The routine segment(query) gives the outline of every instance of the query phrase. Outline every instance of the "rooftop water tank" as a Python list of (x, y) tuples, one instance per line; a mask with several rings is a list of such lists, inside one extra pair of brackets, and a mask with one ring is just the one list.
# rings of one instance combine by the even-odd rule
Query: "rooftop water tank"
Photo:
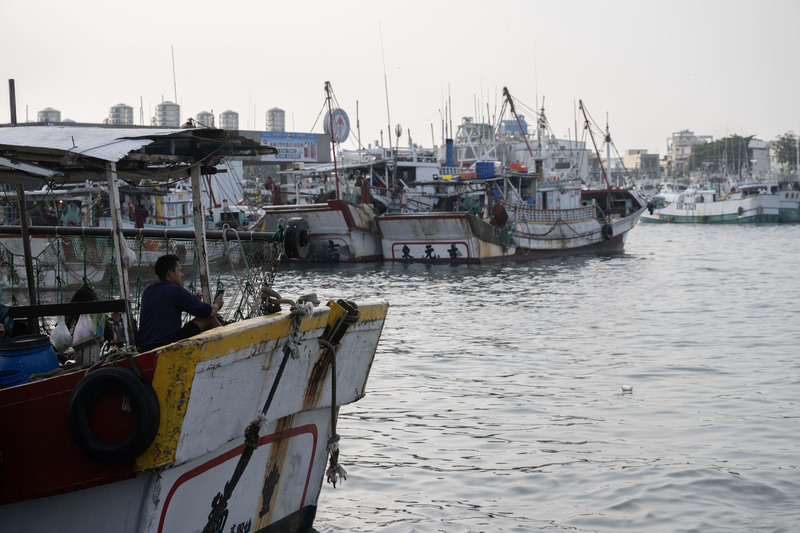
[(220, 113), (220, 128), (228, 130), (239, 130), (239, 114), (234, 111), (228, 110)]
[(176, 128), (180, 126), (180, 106), (177, 104), (169, 101), (165, 101), (157, 105), (156, 108), (155, 125), (161, 127), (169, 127)]
[(266, 113), (266, 131), (286, 131), (285, 126), (285, 113), (282, 109), (276, 108), (270, 108)]
[(133, 111), (134, 113), (133, 107), (121, 103), (111, 107), (109, 110), (108, 124), (132, 125), (134, 124)]
[(61, 122), (61, 112), (57, 110), (50, 107), (48, 107), (37, 112), (37, 122), (54, 123)]
[(196, 117), (196, 121), (201, 125), (206, 127), (213, 128), (215, 122), (213, 113), (205, 111), (200, 111)]

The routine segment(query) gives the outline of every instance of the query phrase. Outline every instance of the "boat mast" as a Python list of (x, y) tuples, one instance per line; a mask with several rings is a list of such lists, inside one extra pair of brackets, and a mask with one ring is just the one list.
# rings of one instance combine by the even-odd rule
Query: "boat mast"
[[(607, 154), (606, 162), (609, 167), (609, 173), (611, 170), (611, 149), (610, 151), (611, 143), (610, 131), (609, 129), (608, 118), (607, 116), (606, 135), (605, 139), (606, 147), (606, 156)], [(618, 173), (618, 179), (619, 175)], [(619, 183), (619, 178), (618, 182)]]
[(540, 157), (541, 167), (537, 169), (539, 173), (541, 181), (549, 181), (549, 172), (544, 165), (544, 161), (547, 157), (546, 136), (546, 122), (544, 106), (544, 98), (543, 96), (542, 106), (540, 110), (539, 118), (538, 122), (539, 126), (539, 131)]
[[(611, 188), (602, 160), (589, 124), (589, 121), (582, 103), (582, 100), (579, 99), (579, 109), (581, 110), (585, 120), (584, 127), (589, 133), (601, 169), (604, 178), (608, 188)], [(607, 140), (611, 141), (610, 140), (610, 135), (607, 135)]]
[(332, 152), (334, 163), (334, 173), (336, 189), (336, 196), (337, 200), (340, 199), (340, 192), (338, 172), (336, 150), (336, 140), (335, 136), (331, 104), (331, 89), (330, 82), (326, 81), (325, 83), (326, 99), (328, 107), (329, 122), (329, 126), (331, 138)]
[(503, 93), (509, 105), (511, 112), (515, 119), (519, 127), (529, 152), (532, 158), (535, 158), (531, 147), (527, 137), (527, 132), (523, 128), (522, 124), (515, 110), (514, 104), (509, 91), (508, 91), (507, 87), (503, 87)]

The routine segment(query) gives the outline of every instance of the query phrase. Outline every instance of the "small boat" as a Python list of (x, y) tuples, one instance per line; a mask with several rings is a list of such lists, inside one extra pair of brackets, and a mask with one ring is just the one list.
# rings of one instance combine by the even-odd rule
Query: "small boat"
[[(498, 180), (493, 178), (485, 180), (441, 180), (427, 183), (417, 182), (415, 188), (404, 193), (408, 197), (402, 200), (403, 209), (398, 212), (391, 208), (385, 213), (377, 217), (377, 223), (381, 234), (384, 260), (411, 262), (477, 263), (506, 259), (515, 254), (515, 242), (505, 227), (505, 220), (500, 221), (484, 216), (485, 194), (488, 188)], [(432, 210), (416, 211), (409, 208), (409, 204), (423, 206), (433, 203)]]
[(655, 195), (651, 204), (642, 216), (643, 222), (668, 223), (718, 223), (729, 224), (752, 223), (774, 223), (779, 222), (781, 203), (777, 184), (763, 183), (752, 183), (736, 186), (727, 194), (722, 193), (711, 184), (707, 183), (677, 191), (665, 190)]
[[(312, 527), (325, 478), (335, 486), (346, 476), (339, 457), (338, 414), (340, 407), (365, 396), (366, 383), (389, 306), (381, 301), (359, 305), (342, 298), (320, 306), (313, 294), (295, 299), (284, 299), (271, 288), (277, 264), (284, 255), (303, 256), (307, 249), (301, 226), (283, 225), (277, 233), (235, 232), (228, 239), (261, 241), (261, 267), (252, 262), (245, 271), (259, 275), (254, 291), (244, 281), (236, 294), (245, 295), (230, 323), (175, 343), (140, 352), (134, 345), (133, 299), (124, 243), (125, 232), (138, 231), (144, 237), (183, 238), (195, 248), (184, 251), (197, 265), (204, 299), (210, 302), (211, 290), (203, 209), (193, 203), (195, 229), (123, 229), (120, 217), (118, 172), (131, 182), (156, 176), (169, 181), (191, 174), (193, 191), (199, 191), (200, 167), (223, 158), (257, 158), (269, 148), (222, 130), (152, 130), (37, 126), (0, 128), (0, 180), (16, 184), (21, 206), (25, 206), (24, 184), (43, 177), (58, 181), (107, 180), (114, 228), (63, 228), (64, 234), (89, 239), (96, 233), (114, 244), (112, 271), (119, 297), (101, 301), (43, 304), (33, 282), (26, 292), (14, 288), (15, 305), (4, 308), (16, 327), (27, 325), (29, 335), (13, 336), (0, 343), (0, 523), (9, 531), (163, 532), (218, 531), (306, 531)], [(61, 361), (40, 326), (52, 326), (54, 316), (119, 312), (121, 341), (103, 348), (100, 356)], [(20, 228), (2, 228), (23, 237), (29, 281), (35, 280), (28, 241), (30, 231), (24, 211)]]

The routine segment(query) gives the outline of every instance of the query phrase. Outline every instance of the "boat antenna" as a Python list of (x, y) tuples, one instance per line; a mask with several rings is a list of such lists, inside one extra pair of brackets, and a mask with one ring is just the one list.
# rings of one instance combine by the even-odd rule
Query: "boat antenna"
[[(388, 89), (388, 85), (385, 60), (384, 49), (382, 37), (382, 30), (379, 22), (379, 32), (381, 44), (381, 52), (382, 58), (384, 79), (385, 93), (387, 113), (387, 131), (391, 133), (391, 125), (389, 103)], [(388, 135), (389, 141), (389, 146), (390, 150), (392, 149), (391, 134)]]
[(360, 139), (360, 130), (359, 109), (359, 103), (357, 99), (356, 104), (356, 117), (357, 139), (357, 145), (359, 150), (363, 148), (362, 147)]
[(175, 99), (175, 103), (178, 104), (177, 88), (176, 79), (175, 69), (174, 50), (174, 46), (171, 46), (172, 56), (173, 79), (174, 89)]
[(450, 83), (448, 83), (448, 103), (447, 114), (449, 118), (449, 138), (453, 138), (454, 134), (453, 126), (452, 121), (452, 103), (450, 87)]
[[(388, 83), (387, 79), (385, 59), (384, 48), (382, 36), (382, 30), (380, 22), (379, 24), (379, 33), (381, 45), (381, 52), (383, 67), (384, 81), (386, 102), (387, 114), (387, 136), (389, 140), (389, 147), (390, 153), (392, 152), (391, 131), (392, 131), (391, 124), (389, 108)], [(393, 173), (396, 174), (396, 169), (393, 169)]]

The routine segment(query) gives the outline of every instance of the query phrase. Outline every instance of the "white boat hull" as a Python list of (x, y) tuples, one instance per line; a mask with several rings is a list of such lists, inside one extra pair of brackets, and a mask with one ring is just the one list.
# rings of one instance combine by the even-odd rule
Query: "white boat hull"
[(324, 262), (364, 262), (380, 260), (382, 256), (380, 239), (373, 217), (372, 207), (368, 205), (354, 205), (348, 202), (333, 200), (323, 204), (309, 204), (270, 206), (265, 207), (265, 227), (268, 231), (277, 227), (280, 222), (284, 225), (290, 218), (299, 217), (304, 219), (307, 223), (311, 239), (307, 261)]
[(456, 262), (478, 262), (506, 258), (513, 255), (515, 250), (513, 242), (505, 231), (466, 213), (411, 213), (383, 215), (377, 221), (381, 233), (384, 260), (397, 261)]
[[(85, 455), (64, 433), (64, 409), (25, 401), (38, 387), (47, 393), (44, 402), (64, 402), (80, 376), (74, 373), (0, 390), (0, 419), (5, 431), (0, 437), (3, 465), (0, 475), (0, 523), (10, 531), (155, 532), (194, 532), (203, 530), (245, 451), (244, 429), (268, 406), (255, 447), (215, 525), (214, 531), (305, 531), (312, 525), (328, 459), (327, 448), (339, 407), (362, 398), (386, 313), (386, 303), (360, 307), (360, 318), (344, 333), (335, 356), (318, 342), (341, 324), (335, 310), (319, 308), (299, 326), (296, 359), (290, 356), (282, 372), (279, 368), (292, 327), (287, 313), (235, 323), (136, 357), (144, 375), (152, 374), (152, 385), (158, 396), (161, 420), (154, 443), (128, 465), (108, 465)], [(52, 435), (41, 442), (30, 434), (30, 417), (38, 411), (54, 412), (52, 421), (43, 420)], [(333, 401), (332, 360), (335, 359), (335, 408)], [(42, 477), (38, 485), (29, 478)], [(26, 461), (38, 461), (26, 469)]]
[(779, 222), (780, 200), (777, 195), (767, 194), (709, 202), (693, 202), (675, 201), (664, 207), (654, 209), (652, 214), (647, 210), (642, 216), (643, 222), (674, 223), (772, 223)]

